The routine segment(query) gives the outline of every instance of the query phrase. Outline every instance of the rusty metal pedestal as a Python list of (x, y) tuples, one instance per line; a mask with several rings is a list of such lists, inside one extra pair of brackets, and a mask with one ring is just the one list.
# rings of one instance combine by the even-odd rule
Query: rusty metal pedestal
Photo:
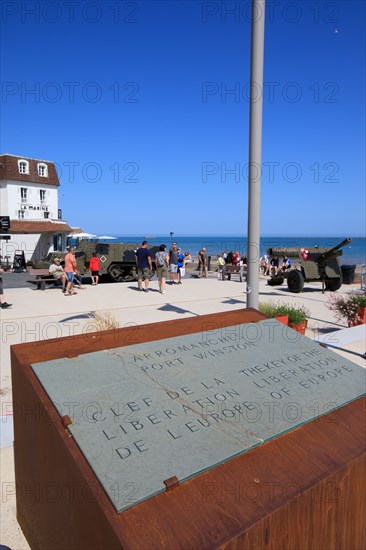
[(264, 320), (263, 315), (252, 309), (141, 326), (67, 338), (12, 346), (12, 363), (15, 439), (14, 446), (18, 521), (31, 547), (39, 549), (126, 549), (130, 550), (159, 549), (311, 549), (360, 549), (365, 547), (365, 398), (358, 398), (322, 416), (302, 425), (181, 483), (173, 477), (165, 480), (166, 491), (118, 513), (70, 432), (71, 419), (60, 415), (30, 365), (41, 362), (134, 344), (198, 333), (203, 330), (227, 327)]

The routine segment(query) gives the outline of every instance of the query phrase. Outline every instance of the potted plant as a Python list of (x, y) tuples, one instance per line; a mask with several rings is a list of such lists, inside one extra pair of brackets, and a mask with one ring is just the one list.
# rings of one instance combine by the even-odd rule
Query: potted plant
[(333, 293), (330, 297), (326, 305), (330, 310), (335, 312), (337, 321), (346, 320), (349, 327), (366, 323), (366, 296), (352, 293), (353, 294), (344, 295)]
[(307, 327), (308, 318), (310, 317), (310, 311), (304, 306), (292, 305), (288, 303), (282, 303), (277, 306), (277, 314), (288, 315), (288, 326), (293, 329), (304, 335)]
[(366, 295), (355, 295), (355, 301), (359, 306), (357, 318), (357, 324), (366, 324)]
[(263, 302), (259, 304), (259, 311), (260, 311), (269, 318), (274, 318), (280, 322), (286, 325), (288, 324), (288, 315), (279, 311), (279, 304), (275, 304), (268, 302)]

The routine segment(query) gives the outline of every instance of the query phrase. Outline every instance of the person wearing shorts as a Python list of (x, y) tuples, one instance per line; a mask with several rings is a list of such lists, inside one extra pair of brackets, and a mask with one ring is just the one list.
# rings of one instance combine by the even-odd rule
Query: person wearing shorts
[(177, 243), (174, 242), (171, 247), (169, 253), (169, 263), (170, 281), (170, 285), (174, 284), (176, 273), (177, 275), (178, 269), (178, 254)]
[(92, 252), (92, 258), (90, 259), (89, 268), (91, 272), (91, 275), (92, 285), (97, 285), (99, 280), (100, 260), (97, 256), (96, 252)]
[(53, 276), (55, 280), (60, 282), (61, 283), (63, 288), (63, 292), (65, 292), (67, 281), (67, 277), (61, 265), (61, 259), (56, 257), (53, 260), (53, 264), (50, 265), (49, 270), (49, 274)]
[[(151, 253), (148, 248), (148, 244), (146, 240), (142, 242), (142, 246), (136, 251), (136, 263), (138, 270), (138, 290), (148, 292), (150, 272), (152, 269)], [(145, 288), (143, 288), (142, 283), (143, 279), (145, 283)]]
[(75, 248), (70, 246), (69, 253), (65, 257), (65, 271), (67, 278), (67, 283), (66, 287), (65, 296), (73, 295), (75, 294), (73, 285), (74, 277), (74, 273), (77, 273), (75, 253)]
[(158, 280), (159, 292), (163, 294), (165, 293), (165, 283), (169, 273), (168, 269), (169, 263), (169, 255), (166, 251), (166, 245), (162, 244), (159, 248), (159, 251), (156, 253), (155, 258), (157, 273)]

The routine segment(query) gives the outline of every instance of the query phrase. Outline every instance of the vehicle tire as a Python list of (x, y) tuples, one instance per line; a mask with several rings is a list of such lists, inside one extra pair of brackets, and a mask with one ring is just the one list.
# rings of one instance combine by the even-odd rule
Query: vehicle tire
[(136, 282), (138, 279), (138, 275), (136, 265), (134, 264), (129, 265), (125, 264), (122, 270), (123, 275), (123, 279), (120, 279), (124, 282)]
[(111, 264), (108, 269), (108, 273), (109, 275), (114, 281), (119, 282), (124, 280), (123, 271), (122, 267), (118, 264)]
[(276, 275), (275, 275), (268, 279), (267, 284), (270, 286), (278, 286), (282, 285), (284, 281), (283, 277), (279, 277)]
[[(127, 271), (126, 270), (125, 276), (123, 280), (128, 281), (138, 281), (138, 270), (133, 268), (132, 270), (130, 269), (127, 275)], [(155, 273), (155, 270), (154, 265), (153, 267), (149, 274), (149, 280), (150, 280), (154, 277)]]
[(341, 273), (339, 278), (329, 279), (325, 281), (325, 289), (333, 292), (340, 289), (343, 283), (343, 278)]
[(287, 282), (288, 288), (290, 292), (298, 293), (302, 292), (304, 285), (304, 277), (301, 271), (294, 269), (289, 272), (287, 278)]

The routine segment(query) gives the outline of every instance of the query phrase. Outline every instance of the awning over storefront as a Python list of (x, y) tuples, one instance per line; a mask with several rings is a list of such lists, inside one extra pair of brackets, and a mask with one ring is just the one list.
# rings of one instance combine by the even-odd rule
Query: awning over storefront
[(72, 230), (70, 226), (66, 223), (58, 221), (53, 222), (49, 220), (45, 221), (32, 221), (14, 220), (10, 220), (10, 228), (7, 234), (31, 234), (54, 233), (64, 233), (62, 232), (70, 233)]

